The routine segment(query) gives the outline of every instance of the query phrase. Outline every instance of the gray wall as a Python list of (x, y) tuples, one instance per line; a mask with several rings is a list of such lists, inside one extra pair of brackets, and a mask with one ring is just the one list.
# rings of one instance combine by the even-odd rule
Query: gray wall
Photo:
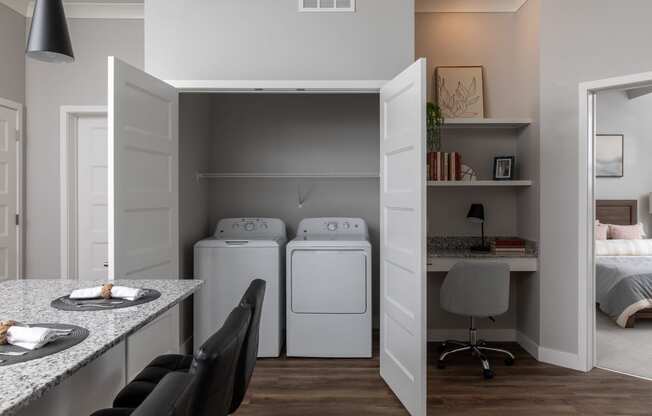
[(650, 50), (652, 3), (648, 0), (629, 0), (625, 3), (608, 0), (541, 0), (541, 68), (541, 251), (540, 265), (541, 277), (541, 346), (576, 354), (578, 350), (577, 324), (578, 320), (578, 221), (583, 220), (578, 212), (579, 187), (577, 162), (579, 158), (578, 137), (578, 83), (652, 70), (652, 56)]
[[(416, 36), (416, 56), (427, 58), (428, 67), (429, 99), (434, 101), (434, 70), (438, 66), (481, 65), (484, 69), (485, 116), (490, 117), (505, 117), (526, 116), (510, 94), (504, 92), (514, 90), (517, 73), (515, 68), (516, 50), (515, 40), (516, 21), (513, 13), (417, 13), (415, 18)], [(522, 190), (511, 189), (465, 189), (431, 188), (428, 197), (428, 236), (460, 235), (458, 236), (479, 235), (479, 227), (467, 221), (465, 215), (471, 203), (480, 202), (484, 204), (487, 214), (486, 233), (490, 235), (512, 236), (518, 234), (518, 222), (517, 197)], [(491, 179), (493, 175), (493, 160), (494, 156), (517, 155), (518, 132), (511, 131), (478, 129), (470, 130), (444, 129), (442, 136), (442, 151), (456, 151), (461, 154), (462, 162), (477, 171), (480, 179)], [(517, 165), (526, 164), (518, 158)]]
[(596, 178), (596, 199), (638, 199), (638, 220), (643, 223), (648, 234), (652, 231), (649, 199), (649, 195), (652, 190), (652, 168), (650, 164), (650, 157), (652, 153), (652, 127), (649, 122), (652, 111), (652, 94), (629, 100), (624, 91), (606, 91), (598, 93), (597, 104), (597, 134), (624, 134), (624, 176), (620, 178)]
[(298, 13), (298, 0), (195, 0), (191, 5), (185, 0), (145, 0), (145, 14), (146, 70), (163, 79), (248, 79), (253, 80), (306, 79), (390, 79), (412, 63), (414, 55), (414, 5), (412, 0), (358, 0), (356, 13)]
[[(377, 94), (333, 95), (224, 94), (215, 96), (214, 125), (211, 172), (271, 172), (298, 173), (379, 172), (379, 123), (378, 98)], [(287, 224), (289, 238), (294, 238), (300, 220), (304, 218), (332, 216), (363, 217), (369, 225), (373, 254), (373, 310), (377, 321), (379, 300), (379, 184), (377, 179), (330, 179), (326, 180), (298, 179), (214, 179), (210, 182), (210, 225), (212, 229), (220, 218), (248, 216), (257, 217), (279, 217)], [(306, 198), (302, 208), (298, 206), (298, 188)]]
[(5, 98), (23, 104), (25, 103), (25, 55), (24, 55), (26, 40), (25, 23), (26, 19), (15, 11), (0, 3), (0, 98)]
[[(517, 177), (534, 180), (535, 186), (525, 189), (470, 189), (431, 188), (428, 192), (428, 236), (474, 236), (480, 233), (478, 225), (469, 223), (464, 217), (471, 203), (480, 202), (484, 204), (487, 214), (486, 233), (490, 235), (509, 236), (517, 235), (537, 241), (539, 236), (538, 185), (539, 174), (538, 93), (538, 41), (538, 0), (531, 0), (516, 13), (417, 13), (415, 22), (416, 30), (416, 56), (428, 58), (429, 99), (433, 99), (434, 70), (437, 66), (456, 65), (482, 65), (484, 70), (485, 116), (490, 117), (529, 117), (536, 121), (532, 126), (520, 131), (476, 129), (466, 130), (449, 129), (443, 131), (442, 151), (460, 151), (464, 163), (474, 168), (482, 179), (492, 179), (493, 160), (494, 156), (515, 155), (517, 160)], [(478, 326), (493, 329), (517, 329), (537, 343), (539, 339), (538, 275), (534, 273), (519, 273), (513, 275), (510, 310), (493, 324), (484, 319)], [(467, 321), (448, 314), (438, 307), (439, 288), (444, 274), (430, 273), (428, 295), (429, 302), (428, 325), (431, 329), (465, 328)]]
[[(517, 156), (519, 163), (520, 176), (533, 180), (533, 186), (519, 191), (516, 202), (517, 212), (517, 230), (519, 236), (536, 241), (540, 241), (540, 108), (539, 104), (540, 66), (540, 0), (529, 0), (515, 15), (514, 47), (515, 55), (514, 65), (516, 74), (517, 88), (509, 89), (511, 98), (518, 109), (517, 114), (531, 118), (532, 124), (521, 131), (517, 140)], [(540, 340), (540, 273), (518, 273), (517, 297), (519, 301), (517, 307), (517, 329), (537, 344)]]
[(60, 277), (60, 187), (59, 164), (59, 114), (61, 105), (107, 105), (107, 56), (114, 55), (138, 67), (143, 67), (143, 22), (138, 20), (69, 19), (69, 24), (76, 60), (73, 64), (56, 65), (39, 62), (29, 59), (26, 66), (27, 137), (26, 218), (26, 278), (49, 278)]

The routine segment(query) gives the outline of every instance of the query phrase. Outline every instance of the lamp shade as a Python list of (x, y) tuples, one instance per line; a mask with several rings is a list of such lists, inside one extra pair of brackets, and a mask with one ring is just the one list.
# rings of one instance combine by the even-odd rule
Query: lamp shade
[(45, 62), (74, 62), (74, 56), (62, 0), (36, 0), (29, 35), (26, 52), (27, 56), (34, 59)]
[(467, 219), (472, 222), (479, 223), (484, 223), (485, 217), (484, 206), (481, 204), (472, 204), (469, 211), (467, 215)]

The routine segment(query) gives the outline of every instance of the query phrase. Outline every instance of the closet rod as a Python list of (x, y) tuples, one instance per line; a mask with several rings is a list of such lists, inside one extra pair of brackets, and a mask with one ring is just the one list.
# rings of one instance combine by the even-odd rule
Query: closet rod
[(203, 179), (217, 179), (240, 178), (271, 178), (284, 178), (331, 179), (353, 179), (358, 178), (379, 179), (379, 173), (206, 173), (198, 172), (196, 176), (198, 180)]

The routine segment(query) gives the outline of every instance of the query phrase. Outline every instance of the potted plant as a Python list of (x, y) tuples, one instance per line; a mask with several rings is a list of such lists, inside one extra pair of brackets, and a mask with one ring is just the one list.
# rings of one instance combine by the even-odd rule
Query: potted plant
[(428, 101), (427, 106), (427, 148), (429, 152), (439, 151), (441, 148), (441, 128), (444, 123), (444, 118), (441, 109), (438, 105)]

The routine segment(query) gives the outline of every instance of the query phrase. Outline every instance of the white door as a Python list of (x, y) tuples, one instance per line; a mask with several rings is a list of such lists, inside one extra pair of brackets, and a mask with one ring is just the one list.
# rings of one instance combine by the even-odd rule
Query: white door
[(108, 184), (107, 119), (105, 115), (89, 115), (80, 117), (77, 122), (77, 141), (78, 169), (77, 173), (78, 193), (78, 275), (80, 280), (106, 280), (108, 276), (108, 246), (107, 227), (108, 219), (107, 198)]
[(427, 369), (426, 346), (426, 189), (426, 120), (426, 59), (420, 59), (381, 89), (380, 99), (381, 103), (381, 182), (381, 254), (381, 325), (380, 374), (412, 416), (426, 415), (426, 377)]
[(109, 202), (108, 206), (109, 278), (146, 278), (179, 279), (178, 221), (178, 93), (176, 89), (162, 81), (113, 57), (109, 57), (108, 70), (109, 91), (108, 122)]
[(18, 211), (18, 178), (17, 174), (18, 160), (17, 141), (19, 137), (19, 114), (17, 110), (4, 105), (0, 101), (0, 281), (7, 279), (14, 279), (18, 277), (18, 264), (17, 260), (18, 250), (18, 236), (16, 218)]

